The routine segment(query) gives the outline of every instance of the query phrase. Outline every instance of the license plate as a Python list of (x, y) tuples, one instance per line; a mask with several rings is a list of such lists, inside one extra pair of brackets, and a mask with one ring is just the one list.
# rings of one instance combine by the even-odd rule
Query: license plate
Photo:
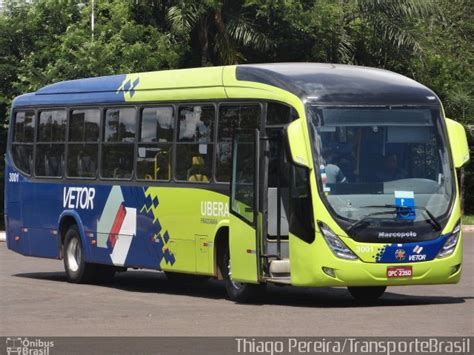
[(387, 267), (387, 278), (411, 278), (413, 275), (412, 266), (399, 266), (395, 267)]

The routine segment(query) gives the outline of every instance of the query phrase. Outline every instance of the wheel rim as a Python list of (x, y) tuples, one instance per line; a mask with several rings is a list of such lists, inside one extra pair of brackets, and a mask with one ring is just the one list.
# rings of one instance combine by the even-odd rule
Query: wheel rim
[(241, 288), (243, 284), (239, 282), (234, 281), (232, 278), (231, 265), (231, 261), (229, 257), (228, 268), (228, 276), (230, 281), (232, 285), (235, 289), (239, 289)]
[(73, 238), (68, 245), (67, 250), (67, 260), (68, 268), (73, 272), (74, 272), (78, 271), (80, 262), (82, 256), (81, 253), (82, 252), (77, 238)]

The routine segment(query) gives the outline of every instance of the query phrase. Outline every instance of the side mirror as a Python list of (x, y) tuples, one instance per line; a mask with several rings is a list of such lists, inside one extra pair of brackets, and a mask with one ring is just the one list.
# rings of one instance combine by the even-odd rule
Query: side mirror
[(469, 145), (468, 147), (466, 132), (462, 124), (448, 118), (446, 120), (449, 139), (452, 155), (455, 168), (460, 168), (464, 165), (469, 161)]
[(310, 156), (305, 143), (306, 141), (304, 133), (306, 127), (304, 119), (299, 118), (288, 125), (286, 132), (287, 139), (292, 160), (295, 164), (309, 168)]

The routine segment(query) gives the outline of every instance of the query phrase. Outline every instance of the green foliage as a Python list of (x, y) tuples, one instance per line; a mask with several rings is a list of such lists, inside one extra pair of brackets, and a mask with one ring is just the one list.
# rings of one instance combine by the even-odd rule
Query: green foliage
[(204, 66), (215, 64), (235, 64), (245, 60), (240, 48), (253, 50), (257, 49), (264, 50), (270, 46), (267, 36), (260, 32), (252, 19), (255, 11), (253, 6), (244, 6), (244, 1), (228, 0), (221, 1), (211, 0), (203, 1), (181, 0), (167, 10), (167, 18), (173, 30), (180, 34), (182, 39), (190, 43), (199, 54), (200, 61), (194, 64)]
[[(122, 72), (132, 72), (165, 69), (178, 66), (180, 58), (185, 47), (176, 42), (172, 34), (162, 32), (155, 26), (137, 23), (133, 18), (133, 11), (132, 2), (118, 0), (108, 1), (97, 1), (95, 9), (95, 25), (93, 38), (91, 32), (91, 6), (74, 6), (68, 10), (61, 6), (64, 1), (40, 0), (31, 11), (41, 4), (47, 8), (46, 12), (69, 13), (70, 22), (64, 27), (61, 22), (51, 27), (59, 29), (57, 34), (53, 32), (50, 36), (49, 40), (40, 50), (31, 52), (24, 59), (15, 84), (18, 91), (31, 91), (48, 83), (67, 79), (114, 74)], [(42, 18), (41, 24), (48, 19)]]
[(474, 215), (464, 215), (462, 219), (463, 224), (466, 225), (474, 225)]
[(425, 35), (421, 45), (423, 49), (421, 56), (412, 58), (412, 69), (414, 78), (435, 90), (444, 103), (446, 114), (450, 117), (465, 123), (474, 123), (474, 104), (473, 100), (474, 64), (473, 52), (474, 48), (474, 26), (472, 4), (465, 0), (455, 0), (449, 1), (437, 0), (438, 14), (420, 24), (419, 28)]

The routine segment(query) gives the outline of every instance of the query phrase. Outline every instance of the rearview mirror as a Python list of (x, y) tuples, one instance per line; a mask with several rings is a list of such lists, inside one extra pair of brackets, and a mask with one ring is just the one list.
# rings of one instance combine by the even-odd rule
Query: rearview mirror
[(296, 164), (308, 168), (310, 167), (310, 155), (305, 144), (306, 140), (305, 138), (304, 131), (306, 128), (305, 121), (300, 118), (294, 121), (288, 125), (286, 132), (289, 147), (292, 161)]
[(446, 120), (449, 139), (452, 155), (455, 168), (460, 168), (464, 165), (469, 161), (469, 145), (468, 147), (466, 132), (462, 124), (448, 118)]

